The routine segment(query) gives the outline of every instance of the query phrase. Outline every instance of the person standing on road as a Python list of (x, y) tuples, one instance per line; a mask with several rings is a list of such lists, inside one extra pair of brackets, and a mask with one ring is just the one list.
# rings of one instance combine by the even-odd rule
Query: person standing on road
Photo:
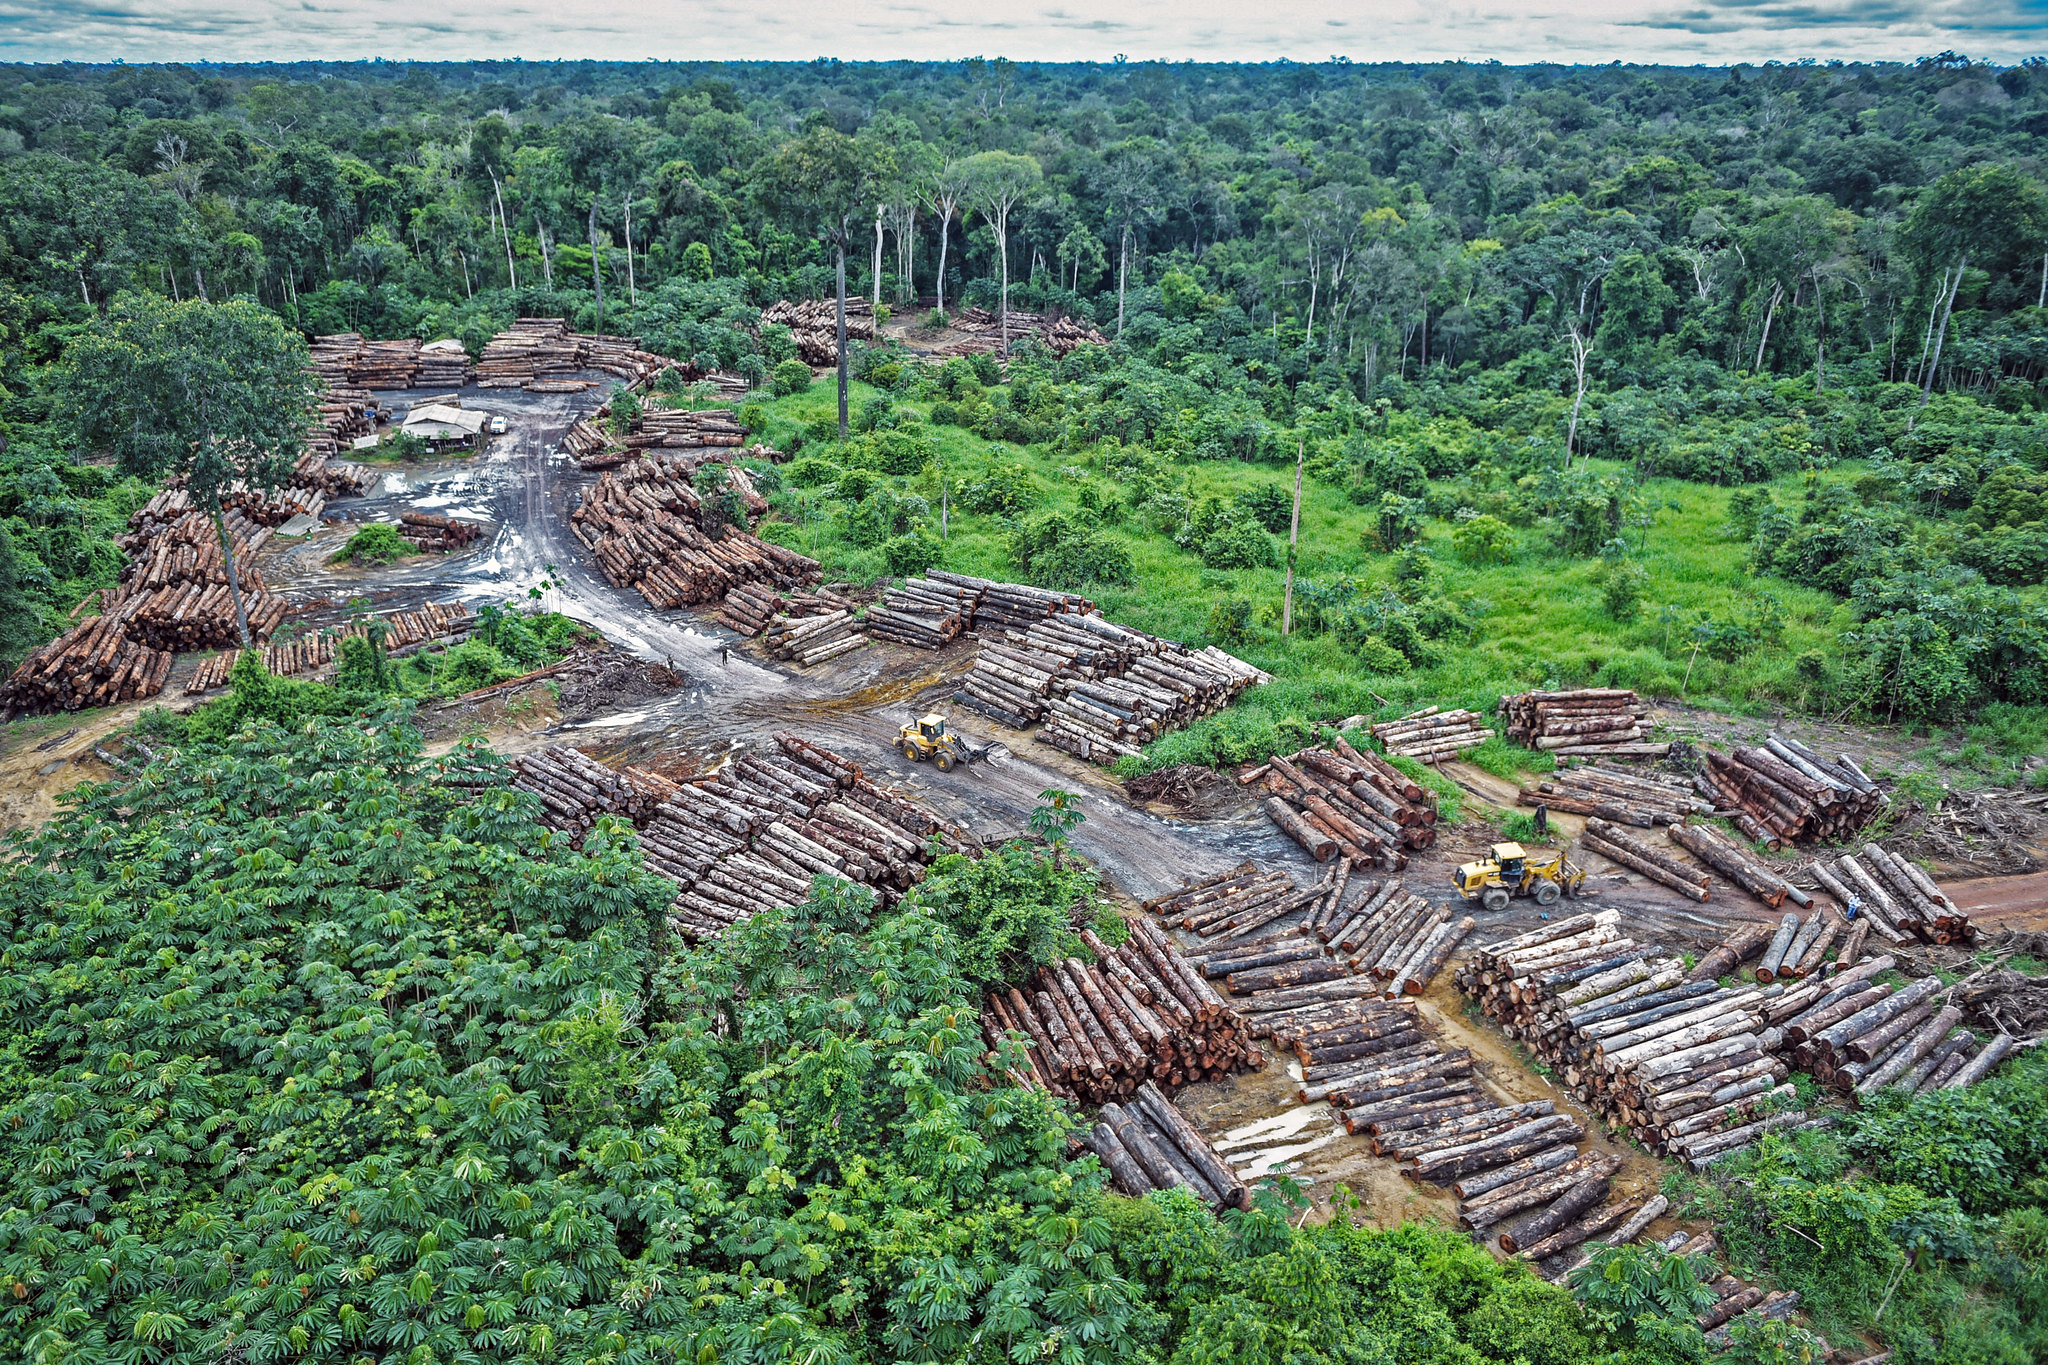
[(731, 648), (730, 644), (723, 644), (721, 647), (721, 657), (722, 665), (729, 667), (730, 661)]

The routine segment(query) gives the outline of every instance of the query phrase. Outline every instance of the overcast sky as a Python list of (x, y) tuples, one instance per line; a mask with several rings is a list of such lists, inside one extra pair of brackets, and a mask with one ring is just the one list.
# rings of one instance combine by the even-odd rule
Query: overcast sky
[(1335, 0), (1018, 0), (970, 5), (927, 0), (362, 0), (0, 0), (0, 59), (127, 61), (404, 58), (649, 59), (932, 59), (1002, 55), (1021, 60), (1195, 59), (1200, 60), (1435, 60), (1707, 63), (1800, 59), (1907, 59), (1948, 50), (2007, 63), (2048, 51), (2048, 0), (1532, 0), (1525, 4), (1427, 0), (1339, 3)]

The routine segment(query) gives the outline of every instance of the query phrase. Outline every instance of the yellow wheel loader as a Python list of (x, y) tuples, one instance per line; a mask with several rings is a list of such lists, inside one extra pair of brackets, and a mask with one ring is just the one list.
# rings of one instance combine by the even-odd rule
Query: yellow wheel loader
[(949, 729), (944, 716), (934, 711), (900, 728), (898, 746), (905, 758), (913, 762), (929, 761), (942, 772), (950, 772), (956, 767), (1008, 757), (1008, 746), (998, 742), (977, 748)]
[(1566, 894), (1578, 895), (1585, 878), (1585, 871), (1569, 861), (1562, 852), (1530, 854), (1514, 841), (1492, 844), (1488, 857), (1462, 864), (1453, 875), (1454, 890), (1466, 901), (1478, 901), (1486, 911), (1499, 911), (1508, 908), (1511, 897), (1529, 896), (1542, 906), (1553, 905)]

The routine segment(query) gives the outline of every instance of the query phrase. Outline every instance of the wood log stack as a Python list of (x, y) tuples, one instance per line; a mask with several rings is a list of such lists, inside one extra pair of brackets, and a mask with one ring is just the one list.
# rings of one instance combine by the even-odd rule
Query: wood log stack
[(1588, 817), (1578, 841), (1579, 846), (1676, 891), (1694, 901), (1704, 903), (1711, 898), (1712, 879), (1689, 863), (1635, 837), (1622, 826), (1596, 816)]
[[(1044, 721), (1035, 740), (1105, 766), (1166, 732), (1227, 706), (1244, 688), (1271, 680), (1270, 676), (1212, 646), (1199, 651), (1105, 620), (1080, 598), (1084, 610), (1039, 611), (1021, 631), (1008, 624), (1018, 602), (1049, 606), (1057, 595), (1029, 596), (1041, 590), (1008, 591), (1016, 587), (936, 573), (929, 576), (937, 584), (981, 592), (973, 616), (983, 635), (975, 664), (953, 699), (1017, 730)], [(984, 623), (1004, 622), (999, 639)]]
[(358, 332), (314, 336), (308, 344), (309, 367), (331, 387), (350, 385), (348, 371), (365, 345), (365, 338)]
[(935, 848), (940, 853), (974, 853), (971, 837), (943, 823), (928, 810), (876, 785), (851, 760), (783, 731), (771, 753), (738, 755), (710, 776), (680, 782), (632, 766), (601, 780), (588, 759), (557, 758), (545, 774), (552, 787), (530, 776), (550, 822), (580, 838), (601, 813), (635, 822), (646, 865), (678, 888), (667, 917), (672, 930), (695, 940), (710, 939), (764, 907), (801, 905), (818, 876), (866, 884), (888, 901), (922, 880)]
[(488, 341), (475, 368), (475, 383), (484, 388), (532, 388), (536, 383), (569, 380), (582, 365), (581, 349), (571, 335), (565, 320), (554, 318), (520, 318), (511, 328)]
[(427, 513), (405, 512), (400, 515), (400, 536), (421, 552), (447, 553), (481, 539), (485, 529), (481, 524)]
[(1667, 827), (1667, 837), (1732, 882), (1774, 909), (1789, 899), (1800, 905), (1810, 904), (1810, 897), (1774, 872), (1756, 862), (1749, 851), (1734, 843), (1711, 826), (1680, 824)]
[(1136, 1197), (1151, 1191), (1185, 1187), (1215, 1209), (1249, 1206), (1249, 1193), (1243, 1181), (1202, 1134), (1149, 1081), (1138, 1088), (1129, 1104), (1104, 1103), (1099, 1118), (1082, 1142), (1096, 1154), (1123, 1193)]
[(746, 446), (746, 435), (730, 408), (718, 407), (694, 409), (645, 408), (623, 436), (612, 431), (610, 402), (591, 416), (577, 421), (563, 437), (563, 446), (584, 469), (610, 469), (633, 460), (642, 451), (651, 449), (734, 450)]
[(469, 380), (470, 366), (465, 347), (458, 339), (444, 338), (421, 345), (418, 349), (415, 384), (421, 387), (454, 389), (464, 386)]
[(1781, 1108), (1791, 1097), (1786, 1064), (1772, 1054), (1783, 1036), (1770, 1022), (1773, 1002), (1786, 994), (1782, 984), (1730, 990), (1711, 980), (1688, 981), (1681, 963), (1624, 937), (1615, 910), (1573, 917), (1477, 950), (1455, 978), (1491, 1018), (1552, 1066), (1580, 1100), (1604, 1114), (1610, 1124), (1656, 1152), (1683, 1158), (1699, 1169), (1751, 1144), (1767, 1130), (1805, 1121), (1803, 1112)]
[[(387, 657), (402, 656), (430, 643), (453, 644), (467, 638), (476, 618), (463, 603), (429, 603), (417, 609), (396, 611), (380, 618)], [(339, 631), (323, 631), (269, 644), (262, 652), (266, 670), (273, 676), (290, 676), (317, 671), (335, 663), (343, 639), (367, 636), (371, 623), (357, 620)], [(243, 651), (229, 648), (201, 662), (183, 688), (186, 695), (198, 695), (227, 685)]]
[(331, 445), (321, 450), (315, 442), (294, 465), (291, 482), (295, 488), (318, 492), (330, 499), (363, 495), (376, 481), (376, 472), (367, 466), (357, 463), (330, 460), (329, 456), (339, 447)]
[(1010, 629), (1028, 631), (1032, 625), (1053, 616), (1066, 614), (1081, 615), (1096, 611), (1094, 602), (1075, 594), (1027, 585), (1001, 582), (932, 569), (925, 577), (933, 583), (952, 585), (974, 594), (975, 605), (970, 627)]
[[(1058, 356), (1064, 356), (1083, 345), (1108, 345), (1107, 339), (1098, 331), (1063, 315), (1038, 314), (1011, 310), (1007, 315), (1009, 341), (1013, 346), (1027, 337), (1034, 338)], [(935, 357), (947, 358), (1000, 351), (1003, 333), (1003, 318), (994, 311), (970, 306), (962, 310), (950, 321), (955, 332), (965, 333), (930, 352)]]
[[(797, 301), (779, 301), (765, 308), (760, 317), (761, 324), (778, 323), (788, 327), (793, 334), (800, 358), (815, 369), (837, 365), (837, 304), (835, 299)], [(871, 300), (848, 298), (845, 306), (848, 341), (874, 342), (876, 333)]]
[(1804, 843), (1847, 838), (1860, 832), (1889, 804), (1889, 800), (1847, 754), (1830, 761), (1800, 743), (1770, 735), (1762, 746), (1738, 747), (1729, 756), (1702, 750), (1703, 763), (1694, 785), (1748, 837), (1775, 850), (1787, 842)]
[(1407, 865), (1403, 849), (1420, 851), (1435, 845), (1437, 813), (1430, 794), (1380, 756), (1355, 749), (1339, 736), (1333, 749), (1313, 748), (1275, 758), (1239, 777), (1240, 785), (1260, 784), (1268, 794), (1261, 805), (1272, 822), (1319, 862), (1341, 853), (1354, 864), (1374, 863), (1391, 871)]
[(1452, 758), (1465, 751), (1479, 747), (1495, 736), (1483, 717), (1469, 710), (1455, 709), (1447, 712), (1432, 705), (1396, 720), (1372, 725), (1371, 732), (1391, 754), (1429, 762)]
[(767, 582), (783, 588), (809, 587), (823, 576), (816, 561), (729, 526), (714, 535), (699, 529), (700, 500), (686, 472), (665, 456), (644, 458), (600, 476), (571, 515), (571, 529), (593, 555), (608, 581), (618, 587), (633, 586), (658, 610), (722, 599), (734, 586), (746, 582)]
[(1632, 690), (1595, 688), (1564, 691), (1534, 691), (1501, 697), (1500, 710), (1508, 739), (1526, 747), (1566, 755), (1606, 755), (1616, 757), (1668, 757), (1670, 744), (1648, 742), (1650, 706)]
[(1841, 856), (1832, 863), (1816, 862), (1810, 869), (1818, 882), (1845, 907), (1855, 903), (1859, 914), (1868, 917), (1879, 932), (1898, 943), (1910, 936), (1925, 943), (1968, 944), (1976, 942), (1977, 930), (1972, 922), (1920, 867), (1875, 843), (1865, 843), (1860, 853)]
[(872, 636), (919, 648), (938, 650), (965, 632), (981, 596), (979, 590), (959, 584), (915, 577), (884, 591), (881, 602), (867, 609), (867, 629)]
[(760, 635), (778, 615), (793, 618), (811, 617), (836, 612), (858, 611), (858, 602), (827, 589), (782, 593), (764, 583), (743, 583), (729, 591), (716, 618), (735, 632), (751, 638)]
[(129, 635), (124, 611), (118, 607), (87, 619), (28, 655), (0, 686), (0, 720), (11, 720), (19, 716), (113, 704), (146, 698), (160, 692), (173, 664), (173, 655)]
[(610, 815), (641, 825), (654, 811), (642, 789), (611, 768), (566, 744), (556, 744), (512, 758), (514, 788), (535, 794), (543, 806), (542, 822), (566, 833), (579, 842), (601, 816)]
[(1682, 823), (1689, 815), (1711, 815), (1715, 809), (1711, 802), (1703, 801), (1682, 781), (1643, 772), (1628, 772), (1599, 763), (1556, 772), (1517, 793), (1519, 805), (1540, 806), (1565, 813), (1600, 817), (1609, 821), (1645, 828)]
[(863, 647), (870, 641), (862, 631), (864, 622), (849, 611), (841, 610), (804, 618), (778, 618), (767, 626), (764, 639), (771, 656), (809, 667)]
[[(209, 516), (189, 509), (189, 496), (182, 490), (166, 490), (130, 517), (134, 531), (115, 540), (132, 557), (122, 570), (123, 628), (131, 638), (165, 650), (216, 648), (239, 643), (239, 629), (218, 534)], [(256, 552), (270, 536), (270, 528), (251, 518), (248, 508), (238, 505), (223, 516), (236, 565), (251, 634), (258, 641), (266, 640), (289, 612), (289, 602), (267, 590), (253, 560)]]
[(1025, 1044), (1026, 1069), (1034, 1085), (1090, 1106), (1128, 1097), (1150, 1083), (1174, 1089), (1264, 1065), (1263, 1053), (1251, 1044), (1238, 1015), (1181, 957), (1169, 937), (1147, 921), (1132, 922), (1128, 941), (1113, 948), (1085, 927), (1081, 934), (1096, 961), (1073, 958), (1039, 967), (1021, 986), (987, 994), (980, 1025), (993, 1050), (1014, 1034)]

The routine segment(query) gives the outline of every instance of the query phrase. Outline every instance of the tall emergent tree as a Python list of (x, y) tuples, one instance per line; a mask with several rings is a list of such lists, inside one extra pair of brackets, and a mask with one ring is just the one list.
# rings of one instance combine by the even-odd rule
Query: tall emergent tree
[(251, 302), (170, 301), (154, 295), (123, 295), (68, 348), (53, 385), (59, 414), (83, 447), (111, 452), (125, 471), (150, 479), (183, 478), (195, 506), (209, 514), (219, 538), (243, 647), (252, 643), (239, 577), (223, 517), (223, 497), (238, 483), (258, 488), (281, 486), (302, 453), (314, 411), (318, 382), (307, 366), (306, 342), (271, 312)]
[(1042, 170), (1036, 158), (1002, 151), (988, 151), (969, 158), (966, 167), (972, 199), (994, 230), (998, 247), (1000, 279), (1000, 322), (1001, 354), (1008, 355), (1007, 295), (1008, 287), (1007, 252), (1010, 214), (1013, 208), (1043, 180)]
[(1918, 200), (1902, 231), (1902, 244), (1925, 277), (1938, 267), (1941, 282), (1933, 297), (1931, 353), (1927, 355), (1922, 379), (1924, 404), (1931, 396), (1950, 316), (1967, 267), (1973, 261), (1986, 267), (2038, 252), (2048, 237), (2048, 200), (2039, 186), (2011, 167), (1980, 163), (1943, 174)]
[(805, 223), (834, 251), (836, 268), (838, 404), (839, 436), (843, 441), (848, 433), (849, 368), (846, 321), (846, 257), (857, 222), (894, 176), (894, 155), (878, 142), (850, 137), (822, 125), (782, 147), (769, 162), (759, 191), (774, 212)]

